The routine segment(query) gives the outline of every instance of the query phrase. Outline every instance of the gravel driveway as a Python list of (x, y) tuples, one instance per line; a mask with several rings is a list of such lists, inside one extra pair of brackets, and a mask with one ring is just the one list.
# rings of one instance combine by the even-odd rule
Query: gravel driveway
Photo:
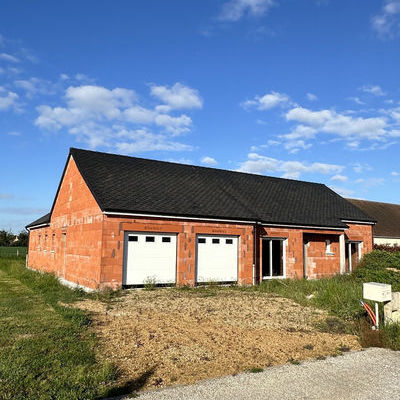
[(393, 400), (400, 399), (400, 353), (385, 349), (371, 348), (364, 351), (351, 352), (341, 356), (328, 358), (321, 361), (308, 361), (297, 365), (287, 364), (283, 366), (271, 367), (260, 373), (247, 373), (204, 381), (188, 386), (183, 386), (144, 393), (138, 397), (142, 400), (182, 400), (233, 399), (250, 400), (298, 399), (363, 400)]

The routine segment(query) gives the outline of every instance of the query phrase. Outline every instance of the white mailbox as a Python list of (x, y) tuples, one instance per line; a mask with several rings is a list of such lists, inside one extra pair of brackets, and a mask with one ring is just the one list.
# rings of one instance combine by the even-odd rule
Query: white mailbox
[(387, 284), (372, 282), (368, 283), (363, 283), (363, 298), (369, 300), (377, 302), (386, 302), (392, 300), (391, 285)]

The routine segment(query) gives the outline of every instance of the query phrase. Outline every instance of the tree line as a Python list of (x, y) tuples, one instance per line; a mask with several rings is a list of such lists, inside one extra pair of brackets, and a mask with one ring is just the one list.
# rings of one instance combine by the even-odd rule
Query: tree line
[(4, 230), (0, 230), (0, 247), (11, 247), (9, 246), (16, 247), (27, 247), (28, 245), (28, 233), (24, 231), (22, 231), (18, 234), (13, 234), (12, 232)]

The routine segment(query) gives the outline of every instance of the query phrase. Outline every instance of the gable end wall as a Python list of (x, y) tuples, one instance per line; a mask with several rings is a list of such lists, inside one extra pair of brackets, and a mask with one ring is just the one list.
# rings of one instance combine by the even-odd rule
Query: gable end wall
[(28, 254), (28, 266), (40, 271), (53, 273), (59, 277), (89, 288), (96, 289), (100, 281), (100, 274), (103, 214), (80, 173), (73, 158), (70, 157), (54, 206), (51, 217), (50, 226), (31, 230), (30, 234)]

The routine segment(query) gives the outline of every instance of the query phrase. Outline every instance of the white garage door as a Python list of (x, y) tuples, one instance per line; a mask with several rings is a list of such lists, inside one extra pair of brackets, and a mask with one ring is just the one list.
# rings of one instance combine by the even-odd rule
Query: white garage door
[(177, 238), (177, 234), (145, 233), (129, 233), (126, 238), (127, 242), (127, 248), (124, 281), (124, 285), (141, 285), (147, 282), (153, 282), (159, 284), (171, 284), (176, 282), (176, 264)]
[(199, 235), (197, 237), (197, 282), (233, 282), (238, 280), (238, 237), (234, 236), (221, 236)]

